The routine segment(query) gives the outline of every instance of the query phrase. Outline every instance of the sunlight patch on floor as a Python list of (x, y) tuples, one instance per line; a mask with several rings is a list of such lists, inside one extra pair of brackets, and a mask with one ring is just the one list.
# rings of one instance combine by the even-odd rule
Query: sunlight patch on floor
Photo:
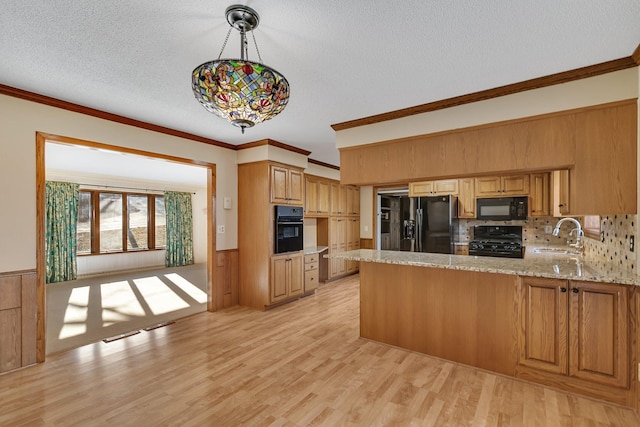
[(137, 287), (154, 315), (162, 314), (190, 307), (190, 305), (181, 298), (168, 286), (158, 276), (135, 279), (133, 281)]
[(62, 339), (83, 334), (86, 333), (87, 327), (86, 323), (88, 314), (89, 294), (90, 286), (85, 286), (83, 287), (73, 288), (65, 312), (63, 324), (59, 334), (59, 339)]
[(176, 273), (171, 273), (164, 276), (171, 281), (179, 287), (186, 293), (199, 303), (207, 303), (207, 293), (205, 292), (195, 285), (178, 274)]
[(142, 317), (146, 314), (142, 306), (131, 288), (131, 284), (127, 280), (109, 283), (104, 283), (100, 285), (102, 309), (102, 323), (104, 327), (128, 320), (132, 317)]

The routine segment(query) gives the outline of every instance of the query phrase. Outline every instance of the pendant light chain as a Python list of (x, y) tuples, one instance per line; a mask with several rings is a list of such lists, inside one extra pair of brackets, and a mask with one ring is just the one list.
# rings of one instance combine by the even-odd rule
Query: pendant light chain
[(231, 32), (233, 28), (234, 27), (230, 27), (226, 36), (222, 47), (217, 59), (220, 60), (220, 59), (225, 48)]
[(251, 33), (254, 43), (259, 61), (259, 63), (263, 64), (261, 57), (257, 44), (254, 33), (253, 29), (251, 32)]

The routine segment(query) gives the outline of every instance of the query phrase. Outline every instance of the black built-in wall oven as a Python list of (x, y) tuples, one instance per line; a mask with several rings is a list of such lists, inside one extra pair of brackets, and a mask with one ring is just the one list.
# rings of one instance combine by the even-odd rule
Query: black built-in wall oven
[(278, 254), (282, 253), (299, 251), (303, 249), (303, 207), (280, 205), (276, 205), (274, 215), (274, 226), (275, 234), (274, 253)]

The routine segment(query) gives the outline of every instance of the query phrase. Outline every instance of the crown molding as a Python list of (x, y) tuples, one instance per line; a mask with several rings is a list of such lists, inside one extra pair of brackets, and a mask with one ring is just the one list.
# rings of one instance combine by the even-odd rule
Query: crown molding
[(310, 155), (312, 152), (296, 147), (271, 139), (264, 139), (260, 140), (235, 146), (237, 150), (241, 150), (246, 149), (267, 145), (280, 148), (286, 150), (306, 156)]
[(118, 123), (177, 137), (191, 140), (232, 150), (236, 150), (236, 146), (234, 145), (188, 133), (138, 120), (73, 103), (12, 87), (0, 84), (0, 95), (5, 95), (41, 104), (74, 112)]
[(327, 163), (312, 159), (308, 159), (308, 163), (311, 163), (320, 166), (340, 171), (340, 167)]

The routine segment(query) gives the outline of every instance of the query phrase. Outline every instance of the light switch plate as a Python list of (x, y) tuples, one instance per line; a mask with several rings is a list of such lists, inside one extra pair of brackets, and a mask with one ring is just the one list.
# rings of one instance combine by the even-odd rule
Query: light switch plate
[(224, 197), (223, 200), (223, 208), (227, 210), (231, 209), (232, 207), (231, 202), (231, 198), (229, 197)]

